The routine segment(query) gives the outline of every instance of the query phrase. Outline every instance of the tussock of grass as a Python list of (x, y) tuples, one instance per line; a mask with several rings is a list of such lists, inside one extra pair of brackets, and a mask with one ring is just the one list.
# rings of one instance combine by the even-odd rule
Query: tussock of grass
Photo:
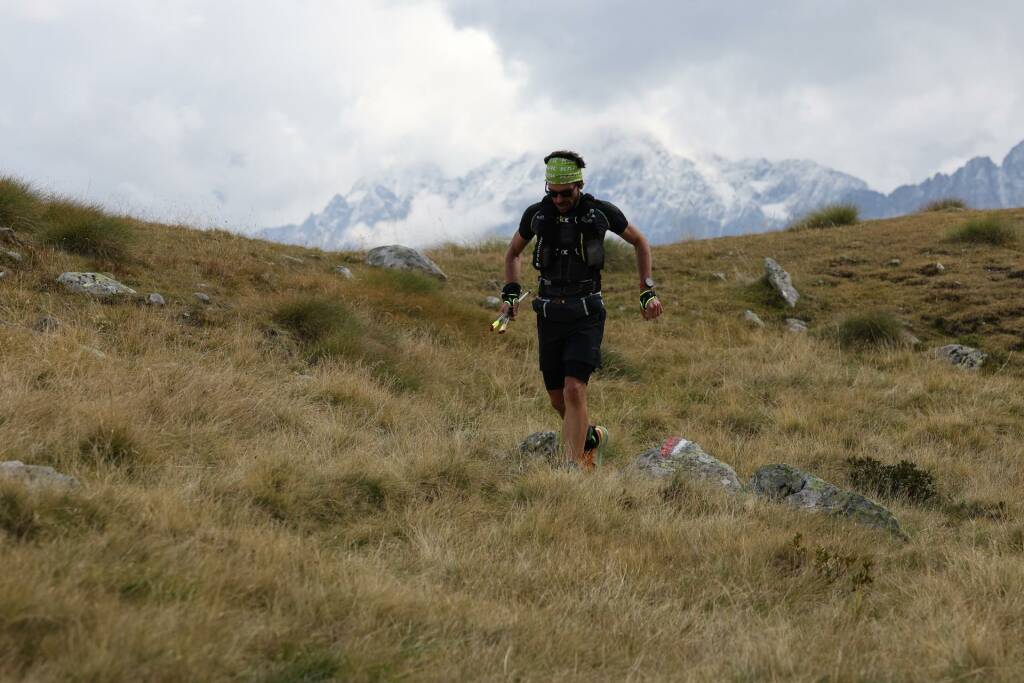
[(1019, 241), (1020, 233), (1018, 228), (1003, 219), (987, 217), (970, 220), (951, 232), (948, 237), (950, 241), (975, 244), (987, 244), (995, 246), (1007, 246), (1015, 244)]
[(903, 324), (891, 313), (884, 310), (875, 310), (866, 312), (848, 315), (839, 323), (837, 333), (840, 344), (845, 347), (894, 347), (904, 343)]
[(10, 227), (16, 230), (31, 231), (38, 226), (44, 210), (44, 204), (42, 198), (30, 185), (10, 176), (0, 176), (0, 227)]
[(140, 462), (143, 455), (143, 450), (131, 432), (129, 428), (119, 425), (101, 424), (79, 442), (78, 452), (83, 461), (92, 464), (104, 464), (125, 469), (131, 472)]
[(340, 301), (330, 298), (315, 296), (311, 297), (297, 297), (278, 306), (273, 313), (273, 321), (290, 331), (303, 342), (317, 344), (338, 335), (347, 336), (358, 335), (360, 330), (358, 321), (349, 309)]
[(856, 224), (859, 219), (859, 210), (854, 204), (833, 204), (821, 208), (802, 217), (786, 228), (790, 230), (798, 230), (820, 228), (830, 228)]
[(927, 203), (920, 208), (918, 212), (933, 212), (951, 210), (962, 210), (967, 208), (967, 204), (964, 200), (957, 198), (942, 198)]
[(40, 233), (41, 239), (45, 243), (71, 253), (114, 261), (120, 261), (126, 257), (128, 247), (132, 240), (133, 233), (128, 220), (108, 214), (96, 206), (72, 200), (56, 200), (48, 203), (43, 218), (44, 222)]
[(935, 497), (937, 492), (933, 474), (906, 460), (902, 460), (896, 465), (887, 465), (869, 457), (853, 457), (846, 460), (850, 481), (858, 489), (889, 498), (902, 497), (910, 501), (919, 503), (928, 501)]

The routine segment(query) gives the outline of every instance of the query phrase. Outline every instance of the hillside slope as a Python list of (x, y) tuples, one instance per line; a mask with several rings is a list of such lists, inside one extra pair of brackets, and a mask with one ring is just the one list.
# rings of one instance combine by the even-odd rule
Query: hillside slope
[[(655, 249), (655, 267), (667, 314), (656, 324), (640, 320), (629, 253), (614, 249), (607, 277), (606, 367), (591, 382), (591, 411), (613, 434), (610, 465), (589, 476), (522, 460), (515, 447), (529, 432), (558, 428), (535, 367), (531, 313), (500, 337), (489, 336), (484, 296), (495, 293), (504, 245), (440, 248), (429, 253), (451, 278), (446, 284), (370, 269), (358, 253), (329, 253), (95, 214), (109, 230), (83, 243), (82, 206), (40, 197), (7, 178), (0, 188), (0, 221), (14, 227), (22, 260), (4, 262), (0, 292), (0, 459), (53, 466), (83, 482), (71, 494), (35, 493), (0, 483), (0, 678), (35, 680), (844, 680), (1018, 680), (1024, 668), (1024, 527), (1021, 516), (1024, 375), (1020, 362), (1024, 257), (1019, 247), (959, 246), (943, 238), (974, 213), (937, 213), (838, 228), (681, 243)], [(934, 475), (938, 499), (883, 498), (911, 537), (903, 544), (877, 531), (680, 481), (649, 481), (630, 473), (630, 463), (644, 449), (676, 433), (696, 441), (747, 479), (760, 464), (786, 461), (849, 487), (848, 457), (910, 462)], [(844, 316), (881, 307), (893, 310), (926, 347), (846, 348), (829, 332)], [(168, 305), (94, 303), (55, 284), (60, 272), (106, 271), (139, 293), (160, 292)], [(794, 313), (778, 307), (758, 280), (765, 255), (781, 261), (804, 296)], [(976, 374), (941, 364), (926, 349), (959, 338), (992, 353), (994, 360)], [(792, 314), (810, 322), (810, 335), (788, 334), (780, 322)], [(751, 329), (739, 317), (749, 307), (768, 325)], [(929, 278), (917, 269), (937, 260), (947, 269)], [(1024, 211), (997, 214), (1020, 227)], [(350, 281), (332, 271), (342, 263), (355, 273)]]

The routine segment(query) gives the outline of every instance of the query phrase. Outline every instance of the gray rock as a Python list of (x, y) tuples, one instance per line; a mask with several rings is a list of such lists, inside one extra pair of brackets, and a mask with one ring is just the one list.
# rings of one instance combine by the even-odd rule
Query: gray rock
[(883, 529), (902, 539), (907, 539), (894, 515), (884, 507), (857, 493), (841, 489), (832, 484), (788, 464), (773, 464), (760, 467), (751, 478), (749, 489), (755, 494), (799, 508), (824, 512), (836, 516), (848, 518), (857, 523), (874, 528)]
[(0, 249), (0, 254), (8, 260), (16, 263), (20, 263), (25, 259), (20, 253), (13, 251)]
[(164, 298), (161, 294), (157, 293), (150, 293), (147, 297), (146, 301), (147, 305), (156, 306), (165, 306), (166, 302)]
[(0, 227), (0, 241), (15, 246), (19, 246), (23, 243), (18, 237), (16, 233), (12, 228), (6, 227)]
[(788, 331), (796, 333), (805, 333), (809, 330), (806, 322), (795, 318), (786, 318), (784, 322)]
[(893, 267), (897, 267), (901, 265), (901, 259), (897, 258), (893, 258), (886, 263), (887, 266)]
[(743, 319), (747, 322), (754, 326), (759, 327), (765, 327), (765, 324), (760, 318), (757, 314), (750, 310), (746, 310), (743, 314)]
[(57, 277), (57, 282), (63, 285), (72, 292), (83, 293), (98, 299), (111, 299), (136, 293), (134, 290), (103, 274), (83, 272), (66, 272)]
[(6, 278), (7, 276), (7, 272), (5, 271), (0, 271), (0, 280), (2, 280)]
[(943, 273), (946, 269), (941, 263), (937, 262), (935, 263), (926, 265), (920, 269), (921, 273), (928, 276), (934, 276)]
[(951, 344), (935, 349), (935, 354), (937, 358), (944, 360), (958, 367), (969, 370), (976, 370), (981, 367), (988, 356), (989, 355), (975, 348), (957, 344)]
[(800, 295), (792, 284), (790, 275), (773, 259), (765, 256), (764, 263), (767, 280), (770, 285), (783, 299), (790, 307), (795, 307)]
[(56, 318), (48, 315), (44, 315), (37, 319), (33, 326), (33, 330), (41, 333), (54, 332), (61, 326), (61, 322)]
[(365, 261), (372, 266), (393, 269), (419, 271), (443, 281), (448, 278), (435, 263), (415, 250), (401, 245), (390, 245), (375, 248), (369, 251)]
[(493, 296), (489, 296), (484, 299), (483, 304), (488, 307), (496, 309), (501, 307), (502, 301), (500, 298)]
[(723, 272), (712, 272), (711, 275), (711, 279), (717, 281), (727, 281), (727, 275)]
[(657, 478), (671, 476), (678, 473), (689, 478), (715, 484), (731, 492), (739, 492), (744, 489), (732, 467), (708, 454), (696, 443), (677, 436), (665, 440), (661, 446), (647, 451), (640, 455), (635, 462), (635, 466), (648, 475)]
[(350, 269), (344, 266), (340, 265), (334, 268), (334, 272), (341, 275), (347, 279), (352, 279), (353, 275)]
[(0, 462), (0, 480), (15, 481), (23, 484), (30, 489), (45, 489), (68, 490), (79, 487), (79, 482), (73, 477), (56, 472), (52, 467), (27, 465), (19, 461)]
[(297, 264), (303, 264), (305, 263), (303, 259), (289, 255), (283, 255), (282, 259), (289, 262)]
[(542, 459), (554, 464), (558, 455), (558, 437), (556, 432), (551, 431), (531, 433), (520, 445), (519, 448), (520, 454), (527, 458), (536, 459)]
[(202, 303), (206, 304), (210, 304), (211, 300), (210, 296), (202, 292), (194, 292), (193, 295), (195, 299)]
[(914, 347), (918, 347), (922, 345), (922, 341), (908, 330), (901, 330), (900, 335), (901, 341), (908, 346)]

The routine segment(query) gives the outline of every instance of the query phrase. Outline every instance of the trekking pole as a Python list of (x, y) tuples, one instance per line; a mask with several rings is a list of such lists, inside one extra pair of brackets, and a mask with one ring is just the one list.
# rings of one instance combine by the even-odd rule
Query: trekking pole
[(491, 324), (491, 330), (502, 334), (506, 332), (508, 325), (512, 321), (511, 314), (519, 303), (523, 301), (530, 292), (528, 290), (522, 293), (516, 300), (514, 304), (510, 307), (508, 312), (502, 314)]

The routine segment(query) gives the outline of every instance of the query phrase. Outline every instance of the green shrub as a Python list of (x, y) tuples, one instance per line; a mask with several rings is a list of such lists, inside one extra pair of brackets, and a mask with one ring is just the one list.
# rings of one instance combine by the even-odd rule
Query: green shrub
[(9, 176), (0, 176), (0, 227), (9, 227), (19, 230), (34, 230), (39, 224), (43, 211), (43, 204), (41, 198), (28, 184)]
[(55, 200), (49, 204), (43, 215), (44, 222), (41, 235), (43, 242), (65, 251), (82, 255), (112, 260), (122, 260), (132, 237), (132, 231), (128, 221), (108, 214), (98, 207), (71, 200)]
[(1019, 238), (1019, 232), (1016, 227), (1001, 219), (995, 218), (978, 218), (967, 222), (950, 233), (949, 237), (951, 241), (976, 244), (988, 244), (998, 246), (1005, 246), (1017, 242)]
[(967, 208), (966, 202), (962, 199), (950, 197), (934, 200), (922, 206), (919, 210), (921, 212), (931, 212), (955, 209), (961, 210)]
[(887, 465), (869, 457), (851, 457), (846, 460), (850, 479), (855, 488), (886, 497), (904, 497), (913, 502), (925, 502), (935, 497), (937, 493), (933, 475), (927, 471), (918, 467), (909, 461), (903, 460), (895, 465)]
[(360, 331), (358, 321), (345, 305), (338, 300), (323, 297), (303, 298), (294, 299), (279, 306), (273, 314), (274, 322), (287, 329), (303, 342), (318, 343), (350, 330), (356, 333)]
[(821, 208), (806, 215), (791, 224), (787, 229), (794, 230), (817, 228), (828, 228), (856, 224), (859, 219), (859, 210), (854, 204), (832, 204)]
[(891, 313), (879, 310), (849, 315), (838, 324), (838, 337), (841, 345), (845, 347), (864, 347), (895, 346), (903, 343), (903, 327), (899, 320)]

